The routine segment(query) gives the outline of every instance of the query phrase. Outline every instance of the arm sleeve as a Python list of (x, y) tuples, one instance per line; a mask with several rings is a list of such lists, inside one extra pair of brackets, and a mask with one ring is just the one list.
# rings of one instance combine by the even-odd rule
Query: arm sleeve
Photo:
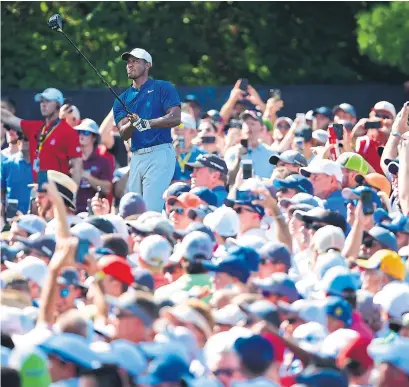
[[(114, 101), (113, 107), (114, 121), (116, 124), (117, 126), (121, 119), (122, 119), (127, 116), (127, 113), (124, 108), (116, 98)], [(120, 97), (122, 99), (124, 99), (124, 95), (122, 93)]]
[(21, 121), (20, 125), (23, 132), (27, 137), (31, 137), (41, 128), (44, 123), (43, 121), (37, 121), (25, 120), (21, 120)]
[(164, 82), (161, 87), (161, 94), (160, 92), (161, 99), (161, 103), (165, 111), (172, 107), (181, 105), (181, 102), (177, 91), (175, 87), (169, 82)]
[(69, 135), (67, 135), (67, 149), (68, 159), (71, 159), (78, 158), (82, 157), (82, 154), (79, 142), (79, 136), (77, 131), (70, 127), (68, 127), (69, 131)]

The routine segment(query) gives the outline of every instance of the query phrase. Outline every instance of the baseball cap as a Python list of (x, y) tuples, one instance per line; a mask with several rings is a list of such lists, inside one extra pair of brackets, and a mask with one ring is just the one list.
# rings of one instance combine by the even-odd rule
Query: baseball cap
[(205, 155), (200, 155), (197, 157), (195, 162), (186, 164), (187, 167), (192, 169), (195, 168), (201, 168), (206, 167), (220, 172), (226, 175), (228, 171), (226, 162), (220, 157), (212, 154), (203, 154)]
[(203, 118), (211, 118), (213, 121), (221, 123), (223, 122), (223, 118), (221, 116), (219, 111), (214, 109), (211, 109), (204, 114)]
[(0, 244), (1, 261), (3, 264), (5, 260), (13, 261), (16, 259), (16, 255), (21, 251), (24, 250), (24, 246), (21, 242), (17, 242), (13, 244), (13, 246), (7, 245), (9, 244), (5, 241), (1, 241)]
[(189, 234), (195, 231), (199, 231), (204, 233), (208, 235), (210, 238), (213, 244), (215, 244), (216, 240), (214, 235), (210, 228), (206, 226), (202, 223), (198, 221), (196, 221), (192, 223), (184, 230), (177, 230), (172, 234), (177, 238), (182, 239)]
[(409, 312), (409, 288), (408, 284), (401, 282), (393, 281), (384, 286), (380, 291), (376, 293), (373, 299), (373, 303), (382, 307), (382, 309), (386, 311), (390, 318), (400, 321), (404, 312)]
[(331, 296), (326, 298), (326, 311), (327, 315), (332, 317), (343, 322), (347, 328), (351, 325), (352, 321), (352, 308), (349, 302), (340, 297), (335, 296)]
[(308, 121), (312, 121), (316, 119), (314, 115), (314, 111), (313, 110), (309, 110), (305, 115), (305, 119)]
[(352, 152), (343, 152), (338, 158), (335, 162), (343, 168), (360, 173), (362, 175), (368, 174), (369, 169), (369, 165), (365, 159), (359, 154)]
[(341, 228), (331, 225), (327, 225), (317, 230), (313, 236), (311, 242), (311, 248), (319, 253), (324, 253), (331, 249), (342, 251), (345, 243), (345, 237), (344, 233)]
[(368, 347), (372, 340), (367, 337), (359, 336), (354, 338), (342, 349), (338, 355), (337, 360), (337, 364), (339, 368), (344, 368), (351, 364), (351, 362), (359, 363), (359, 368), (363, 370), (370, 369), (374, 364), (373, 359), (369, 356), (368, 351)]
[(40, 344), (39, 347), (42, 351), (48, 355), (56, 355), (67, 363), (71, 363), (88, 369), (92, 369), (99, 368), (101, 365), (97, 354), (89, 348), (87, 340), (82, 336), (71, 333), (60, 333), (53, 335)]
[(201, 231), (193, 231), (185, 236), (180, 244), (176, 249), (173, 259), (179, 258), (183, 257), (184, 259), (189, 261), (204, 260), (210, 260), (212, 256), (213, 250), (213, 243), (210, 237), (205, 233)]
[(169, 242), (163, 237), (159, 235), (150, 235), (143, 239), (139, 247), (139, 255), (142, 260), (148, 264), (154, 267), (163, 267), (168, 261), (171, 254), (172, 248)]
[(390, 222), (394, 219), (389, 215), (388, 211), (382, 208), (376, 208), (373, 214), (374, 222), (379, 225), (384, 221), (387, 220)]
[(317, 129), (312, 132), (312, 138), (324, 145), (327, 143), (328, 139), (328, 133), (326, 130), (322, 129)]
[(130, 286), (134, 280), (132, 273), (132, 269), (130, 264), (123, 258), (118, 256), (112, 255), (109, 255), (102, 257), (98, 263), (99, 268), (104, 274), (109, 275), (121, 282), (126, 284)]
[(250, 207), (256, 211), (261, 217), (263, 217), (265, 213), (265, 211), (263, 207), (259, 205), (254, 205), (252, 202), (258, 198), (258, 196), (256, 193), (249, 189), (245, 190), (236, 190), (235, 197), (234, 199), (229, 198), (225, 200), (225, 205), (231, 207), (232, 207), (236, 204), (245, 205)]
[(312, 139), (312, 128), (307, 126), (305, 126), (296, 130), (294, 135), (296, 139), (299, 138), (306, 142), (310, 142)]
[(340, 252), (332, 250), (328, 252), (318, 255), (314, 268), (314, 272), (320, 279), (323, 278), (327, 271), (334, 267), (340, 266), (343, 267), (347, 267), (347, 260), (342, 256)]
[(172, 184), (171, 184), (165, 192), (164, 191), (163, 197), (166, 201), (167, 198), (172, 196), (177, 197), (181, 194), (185, 192), (189, 192), (191, 187), (187, 184), (182, 182), (177, 182)]
[(36, 250), (40, 252), (44, 256), (50, 259), (54, 253), (56, 245), (55, 238), (49, 235), (41, 235), (35, 238), (32, 237), (28, 238), (17, 237), (16, 240), (22, 243), (26, 247), (30, 250)]
[(321, 173), (325, 174), (329, 176), (335, 176), (338, 182), (342, 183), (343, 177), (341, 166), (335, 162), (331, 160), (325, 160), (313, 159), (313, 161), (307, 166), (309, 167), (300, 168), (300, 173), (304, 176), (308, 178), (314, 173)]
[(252, 110), (246, 110), (240, 114), (239, 119), (243, 120), (244, 121), (246, 119), (251, 118), (260, 122), (263, 123), (261, 115), (259, 115), (256, 111)]
[(316, 222), (325, 223), (341, 228), (341, 230), (346, 231), (346, 220), (342, 215), (337, 212), (332, 211), (323, 209), (324, 208), (316, 207), (306, 212), (300, 210), (296, 210), (293, 214), (297, 219), (301, 220), (306, 223), (312, 223)]
[(275, 126), (277, 127), (281, 122), (284, 122), (288, 124), (289, 128), (293, 125), (293, 120), (291, 118), (287, 117), (278, 117), (275, 122)]
[(74, 127), (75, 130), (80, 131), (88, 131), (98, 136), (99, 136), (99, 127), (97, 123), (93, 120), (88, 118), (86, 118), (82, 120), (80, 124)]
[(364, 240), (372, 239), (376, 241), (385, 249), (393, 250), (394, 251), (398, 251), (398, 248), (396, 236), (390, 231), (382, 227), (378, 226), (374, 226), (367, 232), (364, 231)]
[(393, 117), (394, 118), (396, 118), (396, 110), (393, 104), (387, 101), (378, 101), (374, 106), (373, 110), (381, 110), (389, 112)]
[(409, 364), (408, 360), (409, 346), (409, 338), (405, 337), (399, 337), (399, 336), (387, 342), (378, 340), (375, 340), (370, 343), (368, 347), (368, 351), (369, 355), (373, 358), (376, 363), (389, 363), (403, 371), (407, 375), (409, 375)]
[(102, 234), (100, 230), (92, 224), (84, 222), (81, 222), (76, 225), (70, 229), (71, 234), (79, 238), (80, 239), (88, 241), (93, 247), (97, 248), (101, 247), (102, 243), (101, 238)]
[(383, 192), (389, 197), (391, 192), (391, 184), (387, 178), (383, 175), (378, 173), (370, 173), (365, 176), (359, 175), (355, 176), (355, 180), (358, 184), (362, 185), (365, 184), (370, 186), (371, 187)]
[(132, 273), (134, 278), (134, 284), (139, 285), (147, 288), (153, 292), (155, 288), (154, 280), (153, 276), (149, 270), (140, 268), (136, 267), (132, 269)]
[(136, 58), (143, 59), (147, 62), (151, 64), (152, 67), (152, 58), (150, 54), (145, 50), (141, 48), (135, 48), (131, 50), (133, 51), (123, 53), (121, 56), (122, 60), (127, 61), (130, 55)]
[(345, 290), (350, 289), (356, 291), (358, 287), (357, 282), (355, 278), (348, 268), (341, 266), (335, 266), (327, 271), (324, 275), (320, 282), (320, 287), (326, 294), (336, 296), (342, 296), (342, 294)]
[(405, 265), (399, 254), (394, 251), (383, 249), (376, 252), (368, 259), (357, 259), (356, 261), (357, 265), (363, 268), (368, 269), (378, 269), (397, 280), (403, 281), (405, 279), (406, 275)]
[(61, 107), (64, 103), (64, 99), (63, 95), (61, 91), (55, 88), (48, 88), (43, 91), (44, 92), (38, 93), (36, 94), (34, 98), (35, 102), (40, 102), (42, 98), (49, 101), (56, 101)]
[(303, 205), (307, 205), (312, 207), (308, 209), (312, 209), (314, 207), (318, 207), (318, 202), (314, 196), (310, 194), (299, 192), (291, 198), (284, 198), (280, 200), (280, 205), (286, 208), (290, 206), (291, 205), (298, 205), (302, 204)]
[(112, 234), (117, 232), (112, 222), (105, 218), (101, 216), (91, 216), (87, 218), (86, 217), (85, 222), (90, 224), (94, 226), (101, 232), (104, 234)]
[(190, 193), (192, 193), (196, 195), (204, 202), (211, 206), (215, 206), (216, 207), (218, 203), (218, 199), (216, 194), (210, 189), (206, 187), (196, 187), (192, 189), (191, 189)]
[(188, 94), (183, 98), (183, 102), (192, 102), (199, 106), (200, 108), (201, 104), (200, 101), (197, 95), (195, 94)]
[(258, 300), (248, 304), (243, 304), (240, 306), (243, 311), (249, 315), (249, 317), (255, 316), (260, 319), (264, 320), (272, 324), (277, 327), (281, 326), (280, 325), (280, 319), (277, 306), (267, 300)]
[(376, 207), (381, 207), (382, 203), (380, 198), (375, 190), (367, 186), (359, 186), (355, 188), (345, 188), (342, 190), (342, 194), (343, 198), (351, 200), (356, 200), (360, 199), (360, 196), (362, 192), (369, 192), (371, 195), (371, 199), (372, 203), (376, 205)]
[(223, 206), (218, 208), (213, 212), (205, 216), (203, 220), (203, 224), (211, 229), (211, 231), (223, 237), (234, 237), (238, 234), (240, 226), (240, 221), (239, 216), (231, 207)]
[(260, 290), (271, 294), (275, 294), (279, 295), (283, 297), (287, 297), (290, 302), (298, 300), (300, 296), (294, 282), (287, 274), (278, 272), (277, 273), (273, 273), (270, 277), (262, 279), (254, 279), (253, 284)]
[(308, 322), (312, 322), (316, 323), (320, 325), (326, 325), (326, 315), (324, 305), (321, 301), (312, 300), (308, 299), (299, 299), (290, 304), (282, 301), (278, 301), (277, 305), (280, 311), (285, 314), (298, 316), (302, 320), (307, 323)]
[(264, 260), (273, 263), (282, 263), (289, 268), (291, 265), (291, 256), (287, 246), (283, 243), (277, 242), (269, 242), (263, 246), (259, 251), (260, 256), (261, 260)]
[(315, 321), (311, 321), (304, 324), (299, 325), (293, 332), (292, 337), (298, 344), (301, 348), (309, 352), (314, 353), (319, 352), (321, 347), (324, 340), (328, 334), (327, 330), (325, 326)]
[(317, 368), (314, 366), (310, 366), (303, 370), (302, 373), (295, 378), (297, 383), (299, 383), (303, 386), (312, 387), (348, 387), (348, 380), (346, 376), (342, 373), (336, 369), (324, 368)]
[(324, 116), (330, 119), (331, 121), (333, 118), (333, 113), (331, 108), (324, 106), (322, 106), (314, 110), (313, 115), (315, 116), (319, 114)]
[(10, 270), (36, 283), (41, 288), (44, 286), (46, 278), (48, 274), (48, 266), (44, 261), (39, 258), (31, 256), (27, 256), (22, 260), (16, 263), (8, 261), (4, 262), (5, 266)]
[(22, 387), (48, 387), (51, 383), (51, 378), (48, 369), (48, 364), (46, 356), (42, 351), (30, 346), (17, 346), (11, 351), (9, 359), (8, 366), (18, 370)]
[(232, 304), (228, 304), (220, 309), (216, 309), (213, 313), (213, 318), (216, 324), (234, 326), (238, 324), (239, 322), (247, 320), (247, 315), (236, 305)]
[(279, 162), (277, 161), (282, 161), (286, 163), (297, 165), (301, 167), (305, 167), (309, 164), (308, 163), (305, 157), (300, 152), (293, 150), (289, 150), (285, 151), (279, 155), (272, 155), (269, 160), (270, 164), (275, 165)]
[(135, 218), (139, 215), (147, 211), (147, 208), (142, 196), (138, 193), (132, 192), (127, 192), (121, 199), (119, 205), (119, 210), (118, 214), (124, 219), (131, 218)]
[(165, 354), (152, 361), (148, 368), (146, 375), (140, 376), (138, 378), (138, 383), (145, 385), (153, 385), (153, 386), (165, 383), (180, 383), (182, 380), (189, 381), (193, 379), (193, 375), (189, 372), (189, 364), (182, 357), (177, 354), (171, 353), (165, 353)]
[(340, 110), (344, 111), (346, 113), (351, 115), (356, 118), (357, 117), (355, 109), (351, 104), (347, 103), (341, 103), (341, 104), (335, 107), (334, 110), (335, 115), (337, 111)]
[(19, 217), (16, 221), (16, 223), (18, 227), (26, 232), (31, 235), (37, 233), (44, 234), (47, 224), (43, 219), (36, 215), (28, 214), (27, 215), (23, 215)]
[(271, 343), (265, 338), (260, 335), (252, 335), (248, 337), (238, 337), (234, 343), (233, 348), (236, 353), (245, 367), (250, 369), (257, 368), (255, 369), (267, 367), (273, 362), (274, 358), (274, 349)]
[(74, 285), (72, 286), (82, 287), (79, 275), (76, 269), (66, 268), (60, 274), (57, 278), (57, 283), (61, 285), (67, 286)]
[(199, 206), (201, 204), (203, 204), (203, 201), (196, 195), (190, 192), (186, 192), (181, 194), (177, 197), (172, 196), (168, 197), (167, 202), (168, 205), (175, 205), (173, 204), (178, 203), (184, 208), (195, 208)]
[(185, 112), (182, 112), (181, 115), (181, 123), (179, 126), (179, 127), (187, 129), (197, 129), (197, 125), (196, 121), (193, 116)]
[(406, 216), (400, 213), (395, 217), (394, 217), (391, 223), (380, 223), (380, 226), (389, 230), (395, 233), (399, 232), (408, 233), (409, 233), (409, 216)]
[(298, 192), (305, 193), (312, 195), (314, 190), (312, 183), (308, 179), (303, 176), (296, 174), (287, 176), (285, 179), (275, 179), (273, 182), (273, 186), (278, 190), (285, 188), (289, 188), (297, 190)]
[(203, 261), (202, 263), (204, 267), (208, 270), (212, 272), (218, 272), (225, 273), (231, 276), (238, 279), (241, 283), (246, 283), (250, 276), (251, 270), (245, 257), (247, 250), (241, 246), (236, 248), (230, 249), (227, 252), (227, 256), (222, 259), (224, 260), (210, 261)]

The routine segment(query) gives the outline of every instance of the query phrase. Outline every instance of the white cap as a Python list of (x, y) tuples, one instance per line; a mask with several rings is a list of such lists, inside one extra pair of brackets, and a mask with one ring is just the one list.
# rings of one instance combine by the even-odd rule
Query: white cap
[(305, 119), (309, 121), (313, 121), (317, 118), (314, 116), (314, 112), (313, 110), (309, 110), (305, 115)]
[(227, 248), (233, 246), (249, 247), (255, 250), (259, 250), (260, 249), (265, 245), (266, 241), (266, 239), (256, 235), (243, 235), (238, 238), (234, 239), (235, 238), (228, 238), (226, 241)]
[(210, 228), (212, 232), (216, 233), (223, 237), (233, 237), (237, 235), (239, 231), (240, 225), (240, 219), (238, 214), (231, 208), (226, 206), (223, 206), (218, 208), (213, 212), (205, 216), (203, 223), (206, 226)]
[(312, 137), (316, 140), (320, 142), (322, 144), (326, 144), (326, 143), (328, 140), (328, 132), (322, 129), (317, 129), (312, 132)]
[(359, 334), (357, 331), (350, 329), (346, 329), (342, 328), (335, 331), (328, 335), (324, 340), (321, 347), (321, 354), (327, 357), (336, 358), (342, 349), (346, 347), (351, 341), (359, 336)]
[(325, 310), (325, 305), (322, 301), (305, 299), (300, 299), (290, 304), (280, 301), (278, 303), (279, 308), (283, 308), (286, 312), (290, 313), (295, 313), (298, 317), (306, 322), (314, 322), (326, 326), (327, 322), (327, 316)]
[(58, 102), (61, 107), (64, 103), (64, 99), (63, 95), (61, 91), (55, 88), (47, 88), (41, 93), (36, 94), (34, 98), (35, 102), (40, 102), (42, 98), (49, 101), (54, 101)]
[(347, 260), (342, 256), (340, 252), (336, 251), (332, 251), (318, 255), (314, 268), (314, 272), (320, 280), (322, 279), (327, 272), (334, 267), (340, 266), (341, 267), (347, 268)]
[(35, 327), (34, 320), (27, 316), (25, 309), (21, 309), (19, 308), (2, 305), (2, 310), (0, 315), (1, 331), (5, 333), (12, 334), (18, 334), (22, 335), (32, 330)]
[(130, 52), (126, 52), (121, 55), (122, 60), (128, 61), (127, 60), (130, 55), (136, 58), (143, 59), (145, 60), (152, 65), (152, 58), (150, 54), (145, 50), (141, 48), (135, 48)]
[(378, 101), (374, 106), (374, 110), (381, 110), (389, 112), (393, 117), (394, 118), (396, 118), (396, 110), (393, 104), (387, 101)]
[(118, 234), (126, 241), (128, 240), (129, 234), (128, 227), (125, 221), (121, 216), (113, 214), (108, 214), (103, 216), (103, 218), (111, 222), (114, 226), (117, 233)]
[(311, 248), (320, 254), (325, 253), (331, 249), (342, 251), (345, 243), (345, 236), (341, 228), (331, 225), (327, 225), (317, 230), (312, 238), (311, 243)]
[(386, 285), (383, 289), (376, 293), (373, 299), (373, 303), (379, 305), (387, 312), (389, 316), (395, 319), (401, 319), (403, 313), (409, 311), (409, 286), (405, 283), (395, 281)]
[(300, 172), (303, 176), (308, 177), (313, 173), (321, 173), (325, 174), (329, 176), (335, 176), (338, 182), (342, 183), (343, 177), (342, 169), (340, 165), (335, 162), (331, 160), (323, 160), (315, 157), (309, 165), (310, 166), (300, 168)]
[(190, 128), (197, 129), (197, 125), (196, 121), (193, 116), (185, 112), (182, 112), (181, 115), (181, 127), (186, 128)]
[(70, 229), (71, 234), (81, 239), (87, 240), (93, 247), (98, 248), (102, 246), (102, 239), (101, 241), (102, 234), (100, 230), (91, 224), (86, 222), (76, 224), (71, 230)]
[(293, 337), (302, 349), (312, 353), (319, 352), (324, 340), (328, 334), (326, 327), (316, 322), (309, 322), (299, 326), (295, 329), (293, 333)]
[(46, 263), (40, 259), (36, 257), (31, 256), (27, 256), (22, 260), (16, 263), (9, 261), (5, 261), (4, 263), (8, 269), (19, 274), (24, 277), (35, 282), (38, 286), (43, 287), (46, 278), (48, 274), (48, 267)]
[(241, 309), (236, 305), (232, 304), (228, 304), (222, 308), (214, 311), (213, 313), (213, 317), (216, 324), (228, 325), (233, 326), (237, 325), (241, 321), (246, 321), (247, 317), (245, 313), (241, 311)]
[(168, 261), (170, 257), (172, 249), (170, 243), (163, 237), (159, 235), (150, 235), (145, 238), (140, 244), (139, 249), (139, 255), (142, 260), (148, 264), (155, 267), (161, 267), (165, 265)]
[(47, 224), (43, 219), (36, 215), (30, 214), (26, 214), (28, 215), (23, 215), (18, 218), (16, 222), (17, 226), (25, 231), (31, 235), (32, 234), (41, 233), (39, 234), (44, 234)]
[(126, 370), (130, 375), (135, 377), (143, 373), (148, 365), (147, 361), (145, 357), (142, 353), (134, 344), (127, 340), (119, 340), (111, 341), (110, 345), (114, 356), (116, 360), (114, 363)]
[(88, 118), (86, 118), (82, 120), (80, 124), (74, 127), (75, 130), (80, 131), (89, 131), (94, 134), (99, 135), (99, 127), (97, 123), (93, 120)]

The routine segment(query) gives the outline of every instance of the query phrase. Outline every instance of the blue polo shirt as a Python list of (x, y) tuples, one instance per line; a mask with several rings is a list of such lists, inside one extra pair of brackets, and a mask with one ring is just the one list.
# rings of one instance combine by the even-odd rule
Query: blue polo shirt
[(342, 195), (342, 194), (341, 190), (335, 190), (329, 195), (327, 199), (322, 200), (322, 204), (325, 209), (337, 212), (344, 216), (346, 219), (347, 213), (347, 208), (345, 200)]
[[(164, 116), (169, 108), (181, 105), (179, 96), (175, 87), (169, 81), (155, 80), (149, 78), (139, 89), (131, 86), (120, 95), (121, 100), (126, 104), (131, 112), (136, 113), (140, 117), (147, 120), (154, 119)], [(134, 151), (145, 148), (167, 143), (172, 143), (171, 132), (171, 128), (156, 128), (140, 132), (135, 129), (132, 136), (131, 151)], [(114, 119), (117, 124), (122, 119), (128, 115), (122, 105), (116, 99), (113, 106)]]
[(33, 183), (33, 178), (31, 164), (25, 160), (20, 152), (5, 160), (2, 164), (1, 171), (1, 185), (2, 191), (5, 191), (7, 199), (16, 199), (19, 201), (18, 210), (24, 214), (26, 214), (29, 208), (31, 188), (27, 185)]

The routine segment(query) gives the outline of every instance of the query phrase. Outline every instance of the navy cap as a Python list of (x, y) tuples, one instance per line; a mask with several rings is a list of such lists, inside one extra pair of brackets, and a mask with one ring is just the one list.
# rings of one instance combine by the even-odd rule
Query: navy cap
[(291, 256), (289, 251), (286, 245), (282, 243), (269, 242), (263, 246), (259, 251), (260, 256), (262, 260), (268, 261), (272, 263), (282, 263), (289, 268), (291, 265)]
[(227, 206), (232, 207), (234, 206), (234, 204), (244, 205), (248, 206), (252, 208), (262, 217), (264, 216), (265, 212), (264, 208), (261, 206), (252, 204), (252, 200), (253, 201), (257, 199), (257, 194), (252, 191), (248, 190), (236, 190), (236, 195), (235, 199), (226, 199), (224, 204)]
[(133, 217), (137, 216), (147, 211), (147, 208), (142, 196), (138, 193), (132, 192), (127, 192), (121, 199), (119, 205), (119, 210), (118, 214), (124, 219), (132, 216)]
[(191, 188), (190, 192), (198, 196), (201, 200), (209, 205), (213, 206), (217, 206), (218, 202), (218, 200), (217, 196), (213, 191), (206, 187), (196, 187), (192, 189)]
[(297, 137), (303, 138), (305, 142), (309, 142), (312, 141), (312, 128), (306, 126), (299, 129), (295, 132), (294, 136)]
[(332, 317), (345, 323), (345, 328), (351, 327), (352, 319), (352, 308), (349, 302), (344, 299), (340, 297), (335, 296), (331, 296), (326, 298), (326, 311), (327, 315)]
[(297, 165), (301, 167), (305, 167), (309, 164), (308, 163), (305, 157), (300, 152), (293, 150), (289, 150), (285, 151), (279, 155), (272, 155), (269, 160), (270, 164), (275, 165), (279, 162), (277, 161), (282, 161), (286, 163)]
[(314, 189), (312, 184), (306, 177), (296, 174), (287, 176), (285, 179), (275, 179), (273, 182), (273, 186), (278, 190), (285, 188), (289, 189), (288, 188), (297, 190), (298, 192), (313, 195)]
[(333, 114), (332, 109), (328, 108), (330, 107), (323, 106), (321, 107), (320, 107), (315, 110), (314, 109), (313, 115), (315, 116), (318, 114), (322, 115), (330, 119), (331, 121), (333, 118)]
[(259, 300), (249, 304), (239, 306), (244, 312), (249, 314), (251, 319), (251, 315), (253, 315), (260, 319), (264, 320), (272, 324), (278, 328), (280, 325), (280, 319), (277, 306), (272, 303), (266, 300)]
[(296, 382), (304, 385), (310, 387), (348, 387), (348, 381), (344, 373), (332, 368), (319, 369), (314, 366), (310, 366), (305, 369), (301, 374), (296, 377)]
[(223, 158), (213, 154), (203, 154), (205, 155), (200, 155), (197, 157), (195, 162), (189, 163), (186, 164), (186, 167), (191, 169), (198, 168), (202, 168), (206, 167), (220, 172), (224, 174), (227, 174), (228, 170), (227, 165)]
[(253, 335), (248, 337), (239, 337), (234, 343), (233, 349), (237, 354), (245, 367), (250, 369), (267, 368), (274, 360), (274, 349), (271, 343), (266, 339), (260, 335)]
[(150, 271), (142, 268), (137, 267), (132, 270), (132, 274), (134, 278), (134, 282), (138, 285), (148, 288), (149, 290), (153, 292), (155, 288), (154, 279)]
[(276, 294), (288, 298), (289, 302), (297, 301), (300, 297), (300, 296), (293, 280), (286, 274), (277, 272), (278, 273), (273, 273), (270, 277), (263, 279), (255, 279), (253, 282), (256, 287), (263, 292), (272, 294)]
[(86, 218), (84, 221), (94, 226), (103, 233), (107, 234), (111, 234), (116, 233), (116, 230), (112, 222), (100, 216), (93, 216)]
[(16, 240), (22, 243), (26, 247), (31, 250), (36, 250), (40, 252), (44, 257), (51, 259), (54, 253), (56, 245), (55, 238), (49, 235), (42, 235), (35, 239), (18, 237), (17, 236)]
[(78, 272), (74, 269), (68, 268), (63, 270), (61, 274), (57, 277), (57, 283), (61, 285), (68, 286), (73, 285), (78, 287), (82, 285), (81, 284)]
[(328, 224), (341, 228), (345, 233), (347, 224), (345, 219), (340, 213), (333, 211), (324, 209), (319, 207), (316, 207), (311, 210), (307, 212), (297, 211), (294, 212), (294, 216), (298, 219), (306, 223), (312, 223), (316, 222)]
[(334, 113), (335, 113), (339, 110), (341, 110), (348, 114), (349, 114), (356, 118), (357, 117), (355, 108), (352, 105), (348, 103), (341, 103), (341, 104), (335, 107), (334, 109)]
[(180, 382), (183, 380), (189, 380), (193, 379), (193, 375), (189, 372), (189, 364), (186, 363), (184, 359), (178, 355), (171, 353), (165, 353), (165, 354), (152, 361), (147, 371), (147, 375), (141, 376), (138, 377), (138, 384), (155, 386), (164, 383), (175, 383)]
[(185, 192), (189, 192), (190, 191), (190, 187), (188, 184), (180, 182), (176, 182), (176, 183), (171, 184), (165, 192), (164, 198), (166, 199), (170, 197), (177, 197), (183, 193)]
[(391, 231), (379, 226), (375, 226), (369, 230), (369, 232), (364, 231), (364, 241), (368, 239), (372, 239), (377, 241), (383, 248), (392, 250), (396, 252), (398, 251), (398, 246), (396, 237)]
[(214, 272), (218, 272), (225, 273), (231, 276), (237, 278), (241, 282), (245, 284), (249, 278), (251, 273), (251, 269), (250, 268), (243, 252), (244, 248), (240, 247), (234, 249), (228, 253), (227, 257), (224, 257), (223, 260), (213, 261), (202, 261), (203, 266), (208, 270)]

